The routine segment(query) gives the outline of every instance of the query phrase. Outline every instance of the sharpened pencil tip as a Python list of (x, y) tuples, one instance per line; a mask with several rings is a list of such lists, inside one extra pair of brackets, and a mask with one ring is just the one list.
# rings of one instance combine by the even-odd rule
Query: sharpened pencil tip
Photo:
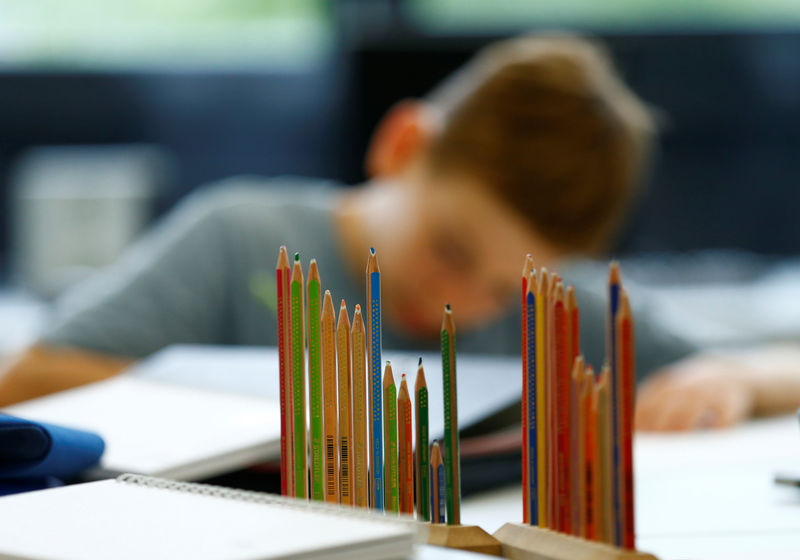
[(451, 311), (451, 305), (448, 303), (445, 304), (445, 308), (447, 311)]
[(422, 364), (422, 357), (420, 357), (418, 362), (418, 366), (421, 366)]
[(360, 312), (361, 310), (360, 304), (356, 304), (355, 309), (355, 310)]
[(341, 301), (340, 307), (344, 308), (345, 306), (346, 308), (346, 303), (344, 297)]
[(375, 254), (375, 250), (374, 247), (372, 247), (370, 248), (370, 252), (373, 256)]
[(331, 294), (330, 290), (328, 289), (326, 289), (324, 293), (326, 295), (330, 296)]
[(296, 252), (294, 256), (294, 260), (297, 261), (301, 260), (300, 259), (299, 252)]

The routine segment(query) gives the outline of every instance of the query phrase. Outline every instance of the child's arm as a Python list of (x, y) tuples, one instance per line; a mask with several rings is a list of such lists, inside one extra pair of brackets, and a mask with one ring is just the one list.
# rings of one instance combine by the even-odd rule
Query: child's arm
[(753, 415), (771, 415), (793, 412), (800, 404), (800, 350), (794, 349), (761, 348), (727, 355), (711, 354), (696, 354), (665, 368), (654, 374), (641, 384), (636, 397), (636, 427), (641, 430), (666, 431), (730, 426)]
[(131, 365), (133, 360), (107, 356), (82, 350), (49, 347), (41, 345), (35, 345), (7, 364), (0, 368), (0, 406), (6, 406), (22, 401), (111, 377)]

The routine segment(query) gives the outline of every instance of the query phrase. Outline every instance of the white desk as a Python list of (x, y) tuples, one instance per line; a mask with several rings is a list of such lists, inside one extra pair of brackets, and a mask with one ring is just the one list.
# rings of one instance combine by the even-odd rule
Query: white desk
[[(776, 486), (772, 481), (776, 472), (800, 472), (800, 430), (795, 416), (758, 421), (726, 431), (658, 436), (638, 436), (636, 442), (636, 492), (638, 548), (655, 554), (663, 560), (675, 558), (733, 559), (746, 558), (800, 558), (800, 490)], [(521, 520), (521, 493), (519, 485), (469, 498), (463, 502), (463, 522), (477, 524), (492, 533), (504, 523)]]

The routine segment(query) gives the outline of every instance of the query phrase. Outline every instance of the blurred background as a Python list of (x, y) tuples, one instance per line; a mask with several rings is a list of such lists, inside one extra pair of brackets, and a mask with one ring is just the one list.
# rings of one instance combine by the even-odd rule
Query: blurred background
[(198, 185), (236, 174), (288, 174), (332, 178), (350, 184), (363, 180), (362, 157), (372, 129), (383, 113), (399, 98), (422, 95), (487, 42), (527, 31), (559, 29), (590, 33), (606, 42), (628, 84), (659, 111), (663, 133), (649, 186), (614, 252), (635, 262), (630, 267), (645, 285), (690, 276), (697, 281), (752, 281), (768, 263), (771, 270), (800, 252), (800, 188), (800, 3), (795, 0), (542, 0), (143, 0), (118, 4), (96, 0), (4, 0), (0, 5), (0, 278), (0, 348), (22, 344), (42, 316), (42, 302), (111, 260), (148, 224)]

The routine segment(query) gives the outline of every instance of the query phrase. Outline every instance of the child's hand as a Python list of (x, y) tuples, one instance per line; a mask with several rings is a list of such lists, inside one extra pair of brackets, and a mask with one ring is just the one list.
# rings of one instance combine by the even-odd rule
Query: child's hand
[(636, 397), (635, 426), (637, 430), (658, 431), (671, 431), (728, 427), (751, 416), (755, 406), (755, 391), (751, 380), (753, 373), (733, 361), (717, 356), (697, 355), (667, 367), (646, 380), (638, 389)]

